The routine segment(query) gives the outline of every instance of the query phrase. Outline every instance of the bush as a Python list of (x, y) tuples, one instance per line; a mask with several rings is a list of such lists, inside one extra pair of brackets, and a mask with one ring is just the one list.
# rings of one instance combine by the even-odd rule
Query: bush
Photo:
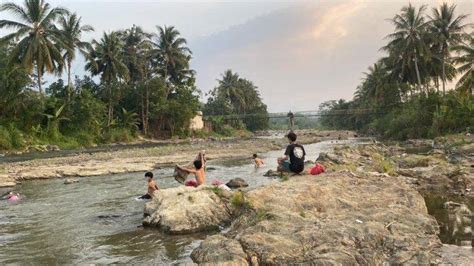
[(14, 149), (20, 149), (25, 147), (25, 139), (22, 132), (18, 129), (12, 124), (11, 124), (8, 129), (10, 137), (11, 144)]
[(133, 139), (133, 135), (130, 131), (130, 130), (122, 128), (111, 128), (106, 131), (102, 138), (102, 142), (106, 143), (125, 142), (129, 142)]
[(8, 150), (12, 149), (12, 143), (10, 134), (8, 130), (2, 126), (0, 126), (0, 150)]

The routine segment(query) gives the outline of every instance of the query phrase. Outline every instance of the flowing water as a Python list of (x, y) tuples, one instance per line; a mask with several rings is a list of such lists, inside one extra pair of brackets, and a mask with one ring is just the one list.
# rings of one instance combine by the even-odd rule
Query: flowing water
[[(17, 203), (12, 204), (5, 201), (0, 201), (0, 264), (13, 263), (57, 264), (112, 263), (148, 263), (165, 264), (191, 262), (190, 254), (208, 234), (198, 234), (178, 236), (165, 235), (156, 229), (141, 228), (144, 202), (134, 200), (137, 196), (145, 192), (146, 182), (142, 173), (133, 173), (95, 177), (81, 178), (79, 183), (64, 185), (64, 180), (58, 179), (25, 182), (14, 189), (24, 197)], [(250, 158), (246, 160), (212, 161), (208, 163), (208, 182), (217, 179), (225, 181), (238, 177), (244, 178), (249, 184), (253, 188), (272, 182), (280, 182), (275, 179), (263, 177), (265, 171), (276, 168), (276, 158), (282, 156), (283, 150), (261, 154), (265, 161), (265, 168), (255, 169)], [(171, 177), (173, 169), (166, 168), (153, 171), (160, 189), (178, 186), (177, 182)], [(329, 149), (334, 145), (329, 141), (304, 146), (307, 152), (307, 160), (315, 160), (319, 153)], [(340, 144), (353, 143), (354, 140), (337, 142)]]

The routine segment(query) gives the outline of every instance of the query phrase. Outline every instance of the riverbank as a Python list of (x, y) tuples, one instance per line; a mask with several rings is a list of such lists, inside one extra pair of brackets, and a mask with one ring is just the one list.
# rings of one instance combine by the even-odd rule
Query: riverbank
[[(282, 136), (267, 138), (263, 137), (257, 138), (219, 140), (215, 139), (198, 139), (166, 143), (160, 142), (158, 146), (125, 148), (104, 152), (97, 152), (93, 153), (83, 152), (65, 157), (55, 158), (35, 159), (21, 162), (5, 163), (0, 163), (0, 187), (9, 187), (24, 180), (92, 176), (147, 171), (164, 166), (190, 162), (199, 150), (206, 150), (208, 160), (244, 159), (250, 158), (253, 153), (260, 153), (284, 148), (288, 141)], [(347, 131), (297, 131), (300, 143), (315, 143), (325, 139), (345, 139), (356, 136), (353, 132)]]
[[(172, 188), (166, 192), (174, 197), (166, 197), (166, 201), (159, 197), (145, 208), (145, 225), (158, 227), (166, 231), (179, 234), (216, 228), (233, 220), (221, 233), (212, 233), (191, 254), (193, 261), (200, 264), (237, 264), (241, 265), (317, 263), (324, 264), (439, 264), (469, 265), (474, 259), (474, 255), (462, 247), (444, 245), (440, 238), (440, 231), (450, 227), (450, 234), (457, 237), (461, 245), (465, 242), (470, 245), (471, 232), (470, 228), (472, 211), (466, 202), (473, 198), (471, 191), (473, 185), (472, 162), (474, 152), (472, 138), (459, 136), (451, 139), (430, 141), (419, 140), (388, 146), (381, 144), (355, 145), (340, 145), (330, 152), (321, 154), (317, 161), (327, 168), (327, 173), (317, 176), (294, 176), (244, 193), (236, 192), (230, 195), (217, 189), (203, 188), (199, 190), (201, 201), (195, 201), (190, 188)], [(445, 196), (442, 207), (450, 213), (449, 221), (436, 220), (430, 214), (424, 196), (434, 194)], [(187, 212), (176, 212), (172, 207), (180, 204), (187, 207)], [(168, 226), (170, 221), (181, 226), (176, 228)], [(455, 197), (462, 197), (460, 202), (449, 201)], [(462, 236), (469, 237), (463, 242)], [(219, 217), (214, 213), (223, 213)], [(419, 174), (408, 176), (413, 172)]]

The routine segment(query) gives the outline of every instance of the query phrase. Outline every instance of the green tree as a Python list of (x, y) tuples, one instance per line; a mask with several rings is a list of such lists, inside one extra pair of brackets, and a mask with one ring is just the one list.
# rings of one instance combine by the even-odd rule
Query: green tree
[(395, 26), (395, 32), (387, 36), (389, 42), (383, 49), (400, 58), (400, 64), (402, 68), (401, 73), (402, 77), (406, 75), (406, 72), (412, 69), (412, 61), (416, 76), (416, 83), (418, 84), (420, 91), (422, 88), (422, 78), (420, 72), (420, 60), (425, 60), (424, 56), (430, 53), (425, 43), (426, 37), (426, 23), (423, 14), (427, 6), (421, 6), (418, 10), (410, 4), (409, 5), (401, 9), (401, 14), (397, 14), (391, 21)]
[(93, 47), (88, 56), (89, 60), (85, 67), (85, 69), (89, 71), (94, 75), (100, 75), (101, 81), (105, 84), (107, 92), (107, 97), (109, 98), (108, 109), (108, 125), (112, 123), (114, 116), (114, 96), (113, 87), (114, 83), (120, 80), (129, 80), (129, 71), (123, 60), (123, 42), (116, 31), (108, 34), (104, 33), (100, 41), (93, 40), (92, 43)]
[(63, 42), (71, 49), (66, 49), (63, 55), (63, 59), (66, 63), (68, 79), (67, 86), (68, 84), (68, 100), (70, 100), (72, 88), (71, 69), (72, 62), (76, 57), (76, 49), (85, 56), (87, 57), (88, 53), (86, 52), (91, 49), (90, 43), (82, 41), (82, 33), (86, 32), (90, 32), (94, 30), (92, 26), (88, 25), (81, 25), (81, 17), (78, 17), (75, 13), (64, 16), (59, 19), (59, 24)]
[(124, 41), (124, 61), (129, 71), (130, 75), (129, 84), (140, 93), (140, 109), (142, 129), (144, 134), (148, 134), (150, 110), (150, 86), (147, 84), (153, 73), (152, 60), (153, 53), (152, 52), (151, 34), (147, 33), (139, 26), (134, 25), (130, 28), (122, 32), (122, 38)]
[(466, 36), (466, 41), (451, 48), (459, 54), (454, 58), (454, 62), (460, 66), (457, 69), (460, 74), (462, 75), (456, 85), (457, 89), (465, 94), (472, 95), (474, 86), (474, 34), (471, 33), (470, 35)]
[(185, 38), (180, 37), (179, 31), (172, 26), (157, 26), (158, 34), (154, 34), (155, 41), (153, 43), (156, 56), (155, 64), (157, 65), (159, 74), (162, 76), (167, 86), (167, 96), (173, 91), (172, 85), (182, 84), (193, 75), (193, 71), (189, 69), (189, 63), (191, 56), (191, 50), (186, 46), (187, 42)]
[(62, 69), (63, 61), (60, 51), (61, 48), (69, 50), (72, 49), (63, 42), (63, 37), (60, 31), (56, 28), (54, 24), (59, 17), (68, 13), (66, 9), (58, 7), (53, 8), (42, 0), (25, 0), (22, 6), (16, 4), (11, 2), (5, 3), (0, 6), (0, 11), (7, 11), (18, 17), (19, 21), (4, 20), (0, 20), (0, 28), (14, 29), (15, 31), (1, 38), (0, 42), (8, 42), (15, 39), (20, 40), (11, 54), (12, 59), (14, 63), (20, 63), (29, 73), (33, 72), (34, 67), (36, 67), (37, 83), (40, 94), (43, 95), (42, 84), (42, 77), (45, 72), (53, 73)]
[(442, 70), (441, 77), (443, 85), (443, 95), (445, 95), (445, 89), (447, 76), (446, 73), (446, 65), (451, 63), (450, 60), (450, 51), (449, 47), (459, 44), (462, 40), (464, 35), (464, 30), (466, 26), (462, 23), (466, 19), (467, 15), (463, 15), (455, 16), (455, 11), (456, 5), (448, 5), (447, 3), (443, 3), (439, 8), (433, 8), (433, 17), (431, 17), (431, 21), (430, 30), (433, 35), (434, 44), (439, 49), (438, 53), (441, 57), (441, 66)]

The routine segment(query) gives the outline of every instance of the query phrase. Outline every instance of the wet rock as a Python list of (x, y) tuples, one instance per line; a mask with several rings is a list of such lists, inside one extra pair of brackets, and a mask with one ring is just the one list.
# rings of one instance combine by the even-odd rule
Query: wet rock
[[(359, 178), (340, 173), (333, 173), (324, 177), (316, 176), (295, 177), (285, 182), (278, 182), (246, 193), (246, 197), (253, 207), (253, 214), (245, 214), (233, 222), (225, 238), (206, 240), (200, 246), (205, 247), (211, 244), (215, 247), (233, 245), (237, 240), (248, 257), (263, 265), (311, 264), (318, 265), (328, 264), (338, 265), (425, 264), (436, 264), (440, 262), (440, 256), (437, 252), (441, 244), (437, 236), (439, 232), (437, 223), (427, 212), (424, 200), (420, 195), (397, 177), (385, 178), (373, 177)], [(227, 254), (224, 249), (220, 254)]]
[(280, 175), (280, 173), (278, 171), (272, 170), (271, 169), (267, 171), (264, 175), (264, 176), (269, 177), (279, 177)]
[(231, 179), (227, 184), (226, 182), (226, 186), (230, 188), (237, 188), (248, 187), (248, 183), (243, 179), (241, 178), (234, 178), (236, 179)]
[(79, 180), (77, 179), (65, 179), (64, 184), (68, 184), (79, 183)]
[(46, 147), (47, 151), (60, 151), (60, 150), (59, 146), (55, 145), (47, 145)]
[(143, 226), (157, 227), (170, 234), (181, 234), (205, 231), (217, 229), (221, 225), (231, 220), (231, 213), (230, 209), (222, 199), (212, 191), (212, 187), (208, 186), (201, 186), (197, 188), (185, 187), (179, 187), (159, 190), (155, 192), (153, 200), (145, 204)]
[(247, 256), (239, 242), (235, 240), (228, 239), (221, 235), (214, 235), (206, 238), (205, 242), (191, 253), (192, 260), (200, 265), (248, 265)]

